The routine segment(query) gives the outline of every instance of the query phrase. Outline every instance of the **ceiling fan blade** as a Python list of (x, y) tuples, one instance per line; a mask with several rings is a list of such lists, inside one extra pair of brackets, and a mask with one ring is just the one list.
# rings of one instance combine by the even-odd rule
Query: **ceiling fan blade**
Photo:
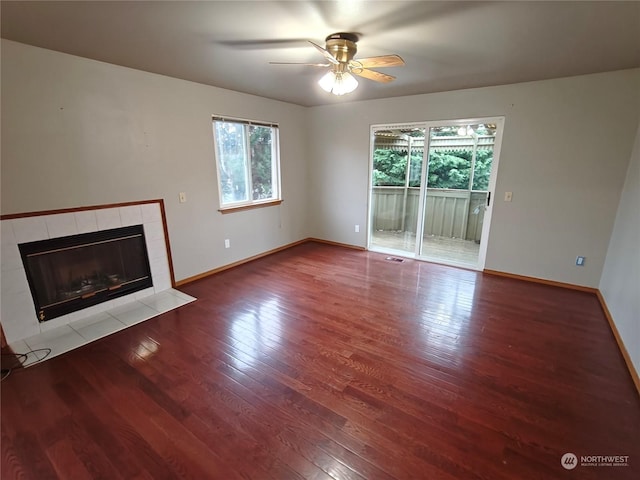
[(352, 69), (351, 73), (371, 80), (383, 83), (388, 83), (396, 79), (396, 77), (379, 72), (363, 68)]
[(269, 64), (276, 65), (302, 65), (307, 66), (324, 67), (328, 67), (332, 64), (326, 63), (327, 64), (317, 63), (310, 63), (290, 62), (269, 62)]
[(400, 56), (393, 54), (395, 55), (388, 55), (356, 59), (351, 62), (358, 64), (364, 68), (379, 67), (386, 67), (401, 66), (405, 64), (404, 60)]
[(313, 42), (309, 41), (309, 43), (313, 45), (327, 60), (333, 64), (339, 64), (338, 60), (327, 50), (324, 48), (318, 45)]
[(300, 38), (289, 38), (287, 39), (260, 39), (238, 40), (228, 40), (218, 41), (217, 43), (231, 48), (243, 50), (262, 50), (287, 48), (287, 49), (303, 47), (306, 39)]

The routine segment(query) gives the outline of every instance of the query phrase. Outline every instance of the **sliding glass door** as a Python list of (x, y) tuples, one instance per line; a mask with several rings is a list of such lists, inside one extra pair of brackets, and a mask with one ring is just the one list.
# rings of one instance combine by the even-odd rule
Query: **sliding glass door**
[(371, 175), (369, 249), (471, 268), (483, 269), (491, 208), (490, 192), (495, 181), (503, 118), (478, 119), (403, 125), (373, 126)]
[(417, 230), (420, 207), (420, 196), (422, 180), (425, 128), (398, 126), (392, 129), (375, 129), (373, 137), (372, 176), (370, 238), (370, 246), (383, 251), (408, 253), (413, 254), (416, 249)]

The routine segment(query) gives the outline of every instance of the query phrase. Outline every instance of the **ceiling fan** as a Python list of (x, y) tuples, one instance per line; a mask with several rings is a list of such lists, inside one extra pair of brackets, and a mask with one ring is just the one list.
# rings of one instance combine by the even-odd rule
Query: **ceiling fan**
[(356, 59), (354, 59), (357, 49), (358, 34), (341, 32), (329, 35), (325, 40), (327, 44), (325, 48), (313, 42), (309, 41), (326, 59), (328, 63), (269, 62), (273, 64), (284, 65), (305, 65), (318, 67), (331, 68), (318, 82), (321, 88), (336, 95), (343, 95), (353, 91), (358, 87), (358, 82), (353, 75), (355, 75), (379, 82), (386, 83), (393, 81), (396, 77), (370, 69), (370, 67), (379, 68), (405, 65), (403, 59), (396, 54)]

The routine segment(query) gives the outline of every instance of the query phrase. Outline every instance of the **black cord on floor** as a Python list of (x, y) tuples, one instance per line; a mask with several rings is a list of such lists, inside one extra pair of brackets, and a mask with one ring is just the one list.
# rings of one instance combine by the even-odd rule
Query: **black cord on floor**
[(20, 364), (23, 364), (26, 359), (28, 358), (28, 354), (24, 353), (16, 354), (7, 354), (3, 353), (1, 357), (12, 357), (16, 359)]
[[(34, 354), (36, 356), (36, 360), (28, 365), (32, 365), (38, 363), (46, 359), (51, 353), (51, 348), (42, 348), (38, 349), (30, 350), (24, 353), (4, 354), (6, 353), (0, 354), (4, 357), (12, 357), (16, 359), (22, 367), (25, 364), (30, 354)], [(2, 381), (8, 377), (11, 373), (13, 369), (10, 368), (6, 369), (2, 369), (1, 374), (0, 381)], [(44, 356), (38, 358), (37, 352), (45, 352)]]

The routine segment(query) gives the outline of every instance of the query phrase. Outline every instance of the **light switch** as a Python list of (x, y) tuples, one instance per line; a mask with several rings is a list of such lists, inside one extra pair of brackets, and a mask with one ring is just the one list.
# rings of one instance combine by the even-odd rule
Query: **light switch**
[(512, 201), (512, 197), (513, 193), (511, 192), (505, 192), (504, 199), (505, 202), (510, 202)]
[(187, 200), (186, 196), (186, 192), (180, 192), (179, 195), (179, 199), (180, 203), (185, 203)]

